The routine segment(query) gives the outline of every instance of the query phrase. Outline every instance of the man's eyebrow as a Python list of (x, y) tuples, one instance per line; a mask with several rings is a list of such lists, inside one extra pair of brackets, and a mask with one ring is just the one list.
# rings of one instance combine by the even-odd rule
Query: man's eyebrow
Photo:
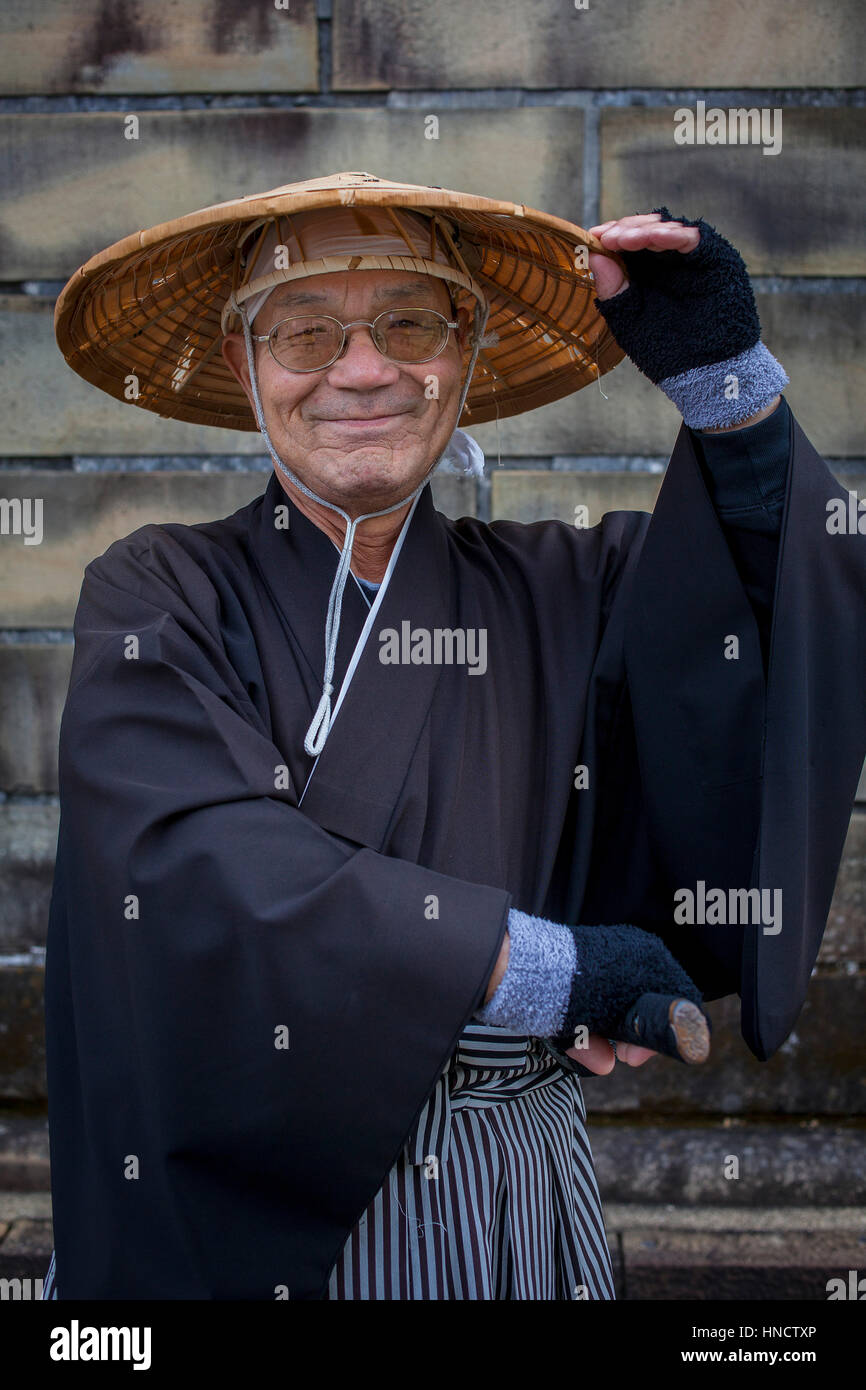
[[(411, 304), (411, 296), (425, 295), (432, 296), (433, 288), (430, 278), (410, 281), (399, 285), (382, 286), (374, 291), (373, 299)], [(293, 307), (315, 303), (326, 303), (330, 296), (325, 292), (308, 290), (300, 291), (287, 291), (274, 295), (274, 303), (282, 307)]]

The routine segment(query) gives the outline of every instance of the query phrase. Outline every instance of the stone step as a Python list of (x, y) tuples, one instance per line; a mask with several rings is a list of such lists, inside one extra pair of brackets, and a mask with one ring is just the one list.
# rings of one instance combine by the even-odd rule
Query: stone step
[[(51, 1200), (49, 1192), (4, 1191), (0, 1186), (0, 1301), (15, 1299), (41, 1299), (41, 1282), (47, 1271), (53, 1247)], [(5, 1280), (35, 1281), (16, 1288), (5, 1284)]]
[[(853, 973), (816, 974), (811, 981), (802, 1012), (790, 1037), (768, 1062), (758, 1062), (741, 1039), (737, 995), (707, 1005), (713, 1025), (713, 1050), (710, 1059), (699, 1067), (687, 1067), (658, 1055), (639, 1068), (617, 1066), (611, 1075), (584, 1079), (583, 1086), (589, 1115), (653, 1121), (665, 1116), (682, 1123), (697, 1115), (721, 1115), (756, 1118), (774, 1114), (795, 1117), (866, 1115), (866, 1094), (862, 1073), (862, 1022), (866, 998), (866, 972)], [(0, 1016), (5, 1022), (0, 1034), (0, 1101), (40, 1101), (46, 1098), (43, 988), (45, 974), (36, 954), (0, 959)]]
[(832, 1293), (837, 1300), (850, 1298), (866, 1272), (866, 1212), (861, 1208), (820, 1209), (808, 1207), (747, 1209), (702, 1207), (684, 1210), (671, 1205), (653, 1207), (612, 1205), (605, 1208), (606, 1227), (612, 1251), (616, 1245), (617, 1296), (626, 1301), (650, 1300), (749, 1301), (784, 1300), (827, 1301)]
[(866, 1208), (866, 1125), (813, 1118), (781, 1122), (722, 1117), (704, 1122), (630, 1124), (626, 1118), (603, 1120), (590, 1115), (588, 1127), (598, 1184), (606, 1210), (610, 1204), (674, 1204), (682, 1210), (710, 1205), (719, 1210), (757, 1210), (782, 1204), (830, 1210), (842, 1206)]
[(48, 1193), (50, 1186), (49, 1140), (47, 1115), (43, 1109), (28, 1107), (23, 1110), (0, 1108), (0, 1192), (43, 1195)]
[[(724, 1222), (724, 1212), (758, 1212), (783, 1205), (823, 1211), (830, 1222), (837, 1208), (862, 1209), (866, 1224), (866, 1126), (862, 1122), (807, 1119), (786, 1121), (737, 1119), (730, 1117), (687, 1123), (630, 1123), (628, 1119), (590, 1118), (588, 1127), (596, 1174), (605, 1209), (660, 1209), (672, 1203), (681, 1214), (713, 1208)], [(37, 1202), (48, 1193), (50, 1185), (48, 1120), (45, 1111), (34, 1106), (0, 1109), (0, 1192), (20, 1194), (21, 1203)]]
[[(828, 1300), (832, 1292), (838, 1300), (850, 1298), (866, 1269), (866, 1212), (862, 1208), (768, 1207), (754, 1209), (613, 1203), (605, 1207), (606, 1228), (615, 1274), (617, 1298), (626, 1301)], [(45, 1277), (53, 1245), (49, 1194), (0, 1192), (0, 1282), (0, 1300), (41, 1297), (40, 1281)]]
[[(814, 974), (795, 1030), (769, 1062), (758, 1062), (741, 1038), (737, 995), (707, 1005), (713, 1026), (713, 1055), (699, 1067), (687, 1067), (658, 1055), (641, 1067), (617, 1066), (610, 1076), (586, 1078), (582, 1086), (590, 1116), (616, 1116), (653, 1121), (665, 1116), (682, 1123), (699, 1114), (758, 1118), (769, 1115), (850, 1117), (866, 1114), (866, 1094), (862, 1073), (862, 1022), (866, 998), (866, 972)], [(0, 959), (0, 1075), (0, 1101), (42, 1101), (46, 1098), (44, 1020), (44, 970), (37, 953)]]

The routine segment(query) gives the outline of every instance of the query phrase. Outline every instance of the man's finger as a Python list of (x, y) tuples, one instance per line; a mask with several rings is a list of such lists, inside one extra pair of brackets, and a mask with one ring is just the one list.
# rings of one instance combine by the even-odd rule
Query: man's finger
[(566, 1054), (581, 1063), (590, 1070), (599, 1075), (607, 1075), (612, 1071), (615, 1065), (615, 1058), (613, 1049), (607, 1039), (599, 1035), (590, 1033), (586, 1047), (566, 1049)]
[(693, 240), (699, 239), (699, 229), (690, 228), (676, 222), (665, 222), (636, 227), (625, 227), (618, 223), (613, 224), (598, 236), (603, 243), (612, 238), (634, 241), (647, 241), (655, 239), (663, 241), (684, 235)]
[(685, 252), (692, 250), (698, 245), (700, 235), (697, 228), (686, 228), (677, 223), (666, 223), (659, 226), (639, 228), (621, 228), (616, 224), (598, 237), (606, 250), (620, 251), (655, 250), (675, 250)]
[(617, 1042), (616, 1053), (607, 1039), (599, 1035), (591, 1034), (586, 1047), (567, 1049), (567, 1055), (580, 1062), (590, 1070), (599, 1075), (607, 1075), (612, 1071), (617, 1060), (633, 1067), (642, 1065), (651, 1058), (659, 1055), (655, 1051), (635, 1044)]
[(648, 243), (653, 241), (666, 242), (670, 240), (683, 238), (697, 242), (700, 234), (698, 228), (686, 227), (676, 222), (666, 222), (640, 227), (623, 227), (618, 224), (608, 229), (599, 240), (615, 236), (628, 241), (637, 241)]
[(651, 1058), (660, 1054), (652, 1050), (635, 1044), (625, 1043), (617, 1043), (617, 1060), (634, 1067), (642, 1065)]
[(612, 219), (588, 230), (597, 235), (603, 230), (615, 225), (624, 227), (643, 226), (661, 222), (661, 213), (648, 213), (633, 215), (616, 219)]

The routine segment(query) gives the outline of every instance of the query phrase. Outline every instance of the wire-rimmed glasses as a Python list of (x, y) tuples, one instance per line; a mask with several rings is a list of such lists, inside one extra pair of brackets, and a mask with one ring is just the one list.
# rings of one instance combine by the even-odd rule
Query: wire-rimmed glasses
[(334, 364), (346, 350), (349, 329), (362, 325), (369, 328), (375, 346), (382, 355), (398, 364), (424, 363), (438, 356), (445, 348), (450, 330), (458, 327), (457, 321), (446, 319), (440, 312), (424, 307), (387, 309), (372, 321), (357, 320), (344, 325), (336, 318), (326, 315), (298, 315), (279, 320), (265, 335), (251, 335), (255, 342), (267, 342), (272, 356), (279, 365), (292, 372), (317, 372)]

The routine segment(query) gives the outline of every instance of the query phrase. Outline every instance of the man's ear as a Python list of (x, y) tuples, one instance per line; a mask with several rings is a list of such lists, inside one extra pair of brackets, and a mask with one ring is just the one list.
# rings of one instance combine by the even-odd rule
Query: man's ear
[(243, 388), (253, 409), (254, 403), (251, 388), (245, 343), (242, 333), (230, 333), (223, 336), (220, 346), (221, 353), (232, 374)]
[(473, 313), (470, 309), (464, 306), (457, 311), (458, 328), (454, 331), (462, 351), (472, 344)]

